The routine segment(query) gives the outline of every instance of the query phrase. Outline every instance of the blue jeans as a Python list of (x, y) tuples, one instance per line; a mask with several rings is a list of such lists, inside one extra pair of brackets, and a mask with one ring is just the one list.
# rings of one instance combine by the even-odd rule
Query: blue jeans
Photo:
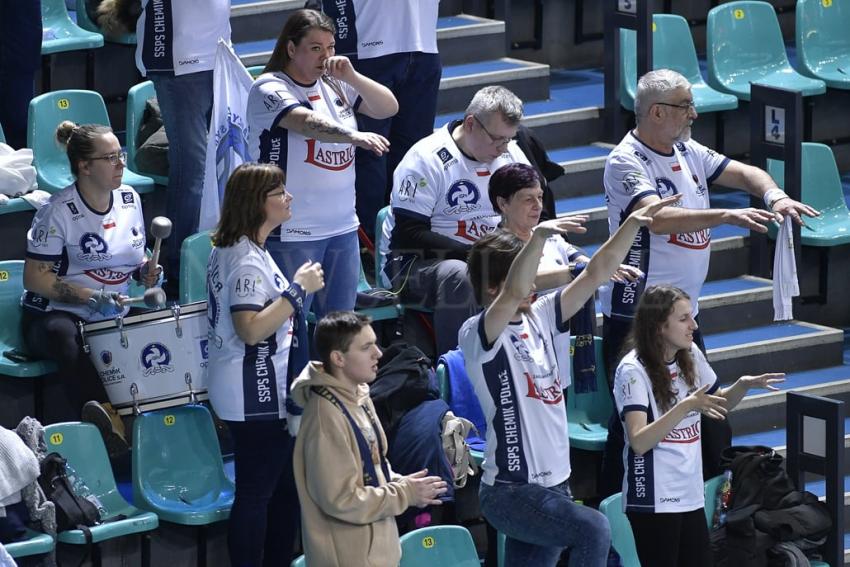
[(607, 519), (597, 510), (574, 503), (566, 481), (562, 484), (549, 488), (533, 484), (496, 483), (492, 486), (482, 483), (480, 490), (480, 504), (483, 515), (492, 526), (506, 535), (504, 565), (514, 567), (555, 567), (564, 548), (570, 549), (569, 563), (570, 567), (605, 567), (611, 540), (610, 529)]
[(399, 112), (391, 118), (377, 120), (358, 113), (358, 130), (383, 134), (390, 142), (390, 152), (382, 156), (376, 156), (373, 152), (358, 148), (356, 152), (356, 210), (361, 223), (368, 234), (374, 234), (376, 213), (387, 204), (394, 170), (412, 145), (433, 132), (436, 109), (437, 97), (442, 70), (439, 55), (419, 52), (407, 52), (353, 61), (357, 71), (390, 89), (399, 103)]
[(292, 463), (295, 439), (289, 435), (285, 420), (267, 420), (265, 421), (225, 422), (232, 435), (234, 446), (235, 481), (236, 489), (228, 526), (228, 545), (231, 564), (235, 567), (251, 567), (288, 565), (292, 558), (296, 535), (300, 522), (300, 508), (294, 478)]
[(169, 166), (169, 183), (166, 201), (166, 214), (172, 222), (172, 232), (167, 241), (167, 263), (164, 274), (173, 281), (179, 280), (180, 249), (184, 239), (198, 231), (199, 213), (203, 188), (207, 137), (213, 101), (213, 70), (172, 77), (162, 73), (151, 73), (149, 77), (154, 84), (169, 144), (168, 152)]
[(354, 309), (360, 269), (360, 252), (357, 231), (321, 240), (309, 241), (282, 242), (270, 239), (266, 243), (267, 249), (290, 283), (298, 268), (308, 260), (321, 262), (324, 273), (325, 287), (314, 294), (307, 295), (304, 306), (305, 312), (309, 311), (315, 298), (315, 304), (312, 310), (318, 319), (332, 311), (346, 311)]

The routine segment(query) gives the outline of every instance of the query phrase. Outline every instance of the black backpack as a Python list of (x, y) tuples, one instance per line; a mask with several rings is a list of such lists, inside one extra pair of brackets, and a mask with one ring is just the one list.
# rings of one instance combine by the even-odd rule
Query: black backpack
[(42, 461), (40, 475), (38, 481), (47, 498), (55, 504), (58, 531), (77, 529), (82, 529), (87, 532), (86, 528), (100, 523), (100, 515), (96, 506), (84, 497), (75, 493), (67, 473), (67, 462), (59, 453), (53, 452), (46, 455)]
[(370, 395), (382, 426), (388, 438), (393, 438), (396, 427), (405, 413), (412, 408), (427, 400), (439, 399), (439, 391), (435, 384), (435, 377), (431, 361), (418, 347), (401, 342), (390, 345), (385, 351), (380, 361), (376, 379), (370, 386)]

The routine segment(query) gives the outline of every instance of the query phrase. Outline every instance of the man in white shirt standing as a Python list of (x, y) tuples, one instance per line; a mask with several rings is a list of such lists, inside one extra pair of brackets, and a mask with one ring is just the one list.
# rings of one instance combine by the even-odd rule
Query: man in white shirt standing
[[(635, 100), (636, 128), (628, 133), (607, 158), (604, 175), (605, 196), (608, 208), (609, 231), (612, 235), (632, 211), (670, 195), (682, 195), (679, 205), (661, 210), (652, 225), (639, 231), (623, 263), (643, 270), (647, 278), (625, 283), (610, 282), (600, 289), (603, 318), (603, 341), (606, 366), (610, 377), (616, 367), (640, 297), (646, 287), (658, 284), (668, 284), (684, 290), (692, 299), (693, 315), (698, 324), (697, 299), (707, 274), (710, 254), (711, 228), (726, 223), (761, 232), (769, 221), (790, 215), (796, 223), (802, 224), (801, 215), (818, 216), (818, 211), (788, 197), (763, 170), (723, 156), (691, 139), (691, 125), (697, 117), (689, 80), (673, 70), (662, 69), (649, 72), (639, 79)], [(603, 496), (619, 491), (622, 479), (622, 427), (615, 415), (610, 422), (600, 490)], [(738, 187), (764, 200), (767, 210), (753, 208), (735, 209), (710, 208), (708, 186), (715, 182), (728, 187)], [(706, 467), (713, 467), (713, 460), (705, 458), (715, 453), (710, 430), (704, 432), (703, 454)], [(693, 341), (704, 351), (702, 336), (697, 328)], [(725, 432), (720, 432), (721, 437), (728, 436), (728, 423)]]

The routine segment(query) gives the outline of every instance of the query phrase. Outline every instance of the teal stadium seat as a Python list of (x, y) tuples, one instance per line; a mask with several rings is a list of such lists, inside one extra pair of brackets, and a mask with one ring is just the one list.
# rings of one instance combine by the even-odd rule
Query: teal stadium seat
[(128, 91), (126, 117), (126, 136), (127, 166), (132, 172), (149, 177), (157, 184), (166, 187), (168, 183), (168, 177), (140, 172), (136, 163), (136, 157), (138, 141), (138, 134), (141, 127), (147, 99), (156, 98), (156, 94), (153, 83), (149, 81), (145, 81), (134, 86)]
[(401, 537), (402, 558), (399, 567), (430, 567), (441, 566), (464, 567), (480, 567), (480, 563), (472, 537), (465, 527), (454, 525), (444, 525), (421, 528), (408, 533)]
[(829, 88), (850, 89), (850, 17), (850, 4), (845, 0), (798, 0), (796, 7), (796, 45), (799, 67), (804, 74), (824, 81)]
[(3, 544), (7, 552), (14, 558), (30, 557), (36, 555), (42, 555), (48, 553), (54, 549), (55, 544), (54, 540), (50, 535), (38, 532), (28, 529), (26, 533), (26, 539), (10, 543)]
[[(801, 229), (801, 241), (804, 246), (830, 247), (850, 243), (850, 214), (844, 196), (838, 168), (831, 148), (823, 144), (806, 142), (802, 144), (801, 200), (821, 212), (821, 216), (813, 218), (803, 217), (808, 228)], [(768, 160), (768, 171), (779, 187), (784, 187), (784, 161)], [(768, 225), (771, 237), (775, 238), (777, 226), (774, 222)]]
[[(695, 47), (687, 21), (679, 15), (657, 14), (653, 16), (652, 34), (653, 52), (653, 69), (671, 69), (681, 74), (691, 83), (694, 103), (698, 113), (707, 113), (735, 109), (739, 105), (736, 96), (720, 92), (708, 86), (702, 77)], [(621, 44), (620, 57), (621, 86), (620, 100), (623, 107), (634, 112), (634, 100), (637, 86), (636, 35), (633, 30), (620, 29)]]
[(41, 376), (56, 372), (57, 368), (54, 362), (41, 360), (14, 361), (5, 354), (11, 351), (27, 356), (28, 354), (21, 333), (21, 318), (22, 314), (21, 299), (23, 291), (23, 260), (9, 260), (0, 262), (0, 319), (3, 323), (0, 327), (0, 375), (23, 378), (29, 378)]
[[(613, 407), (605, 369), (603, 361), (602, 342), (601, 337), (594, 337), (594, 347), (596, 359), (596, 392), (575, 393), (575, 370), (572, 371), (573, 380), (568, 389), (567, 398), (567, 412), (569, 427), (570, 447), (591, 451), (603, 451), (608, 432), (607, 426)], [(571, 337), (571, 351), (574, 347), (575, 337)]]
[[(146, 534), (158, 527), (158, 519), (156, 514), (140, 510), (127, 502), (121, 495), (116, 485), (107, 453), (99, 430), (90, 423), (69, 422), (49, 425), (43, 429), (48, 452), (56, 452), (62, 455), (100, 502), (102, 509), (102, 523), (90, 528), (92, 540), (94, 544), (110, 539), (133, 534), (140, 534), (142, 538), (142, 557), (150, 557), (149, 550), (150, 541)], [(68, 530), (57, 534), (57, 540), (62, 543), (86, 546), (86, 538), (82, 530)]]
[(2, 126), (2, 124), (0, 124), (0, 143), (6, 143), (6, 140), (5, 135)]
[(64, 0), (41, 0), (41, 7), (43, 32), (41, 54), (48, 55), (63, 52), (96, 48), (102, 47), (104, 43), (103, 36), (99, 33), (84, 30), (73, 22), (70, 17)]
[(84, 30), (101, 34), (109, 42), (127, 45), (135, 45), (137, 42), (136, 34), (134, 32), (122, 34), (118, 36), (111, 36), (107, 37), (94, 21), (91, 20), (86, 9), (87, 0), (76, 0), (76, 15), (77, 25)]
[(228, 519), (233, 501), (235, 488), (233, 483), (225, 474), (220, 447), (210, 412), (203, 405), (186, 405), (136, 415), (133, 426), (132, 475), (134, 500), (141, 508), (155, 512), (162, 520), (183, 525), (201, 526)]
[(247, 70), (253, 79), (257, 79), (261, 75), (263, 70), (265, 66), (263, 65), (252, 66), (247, 68)]
[[(33, 151), (33, 164), (36, 168), (39, 189), (54, 193), (63, 189), (74, 182), (65, 150), (57, 143), (55, 135), (57, 126), (64, 120), (70, 120), (78, 124), (96, 124), (111, 126), (103, 99), (98, 92), (84, 90), (65, 90), (49, 92), (38, 96), (29, 102), (27, 144)], [(154, 188), (154, 182), (151, 178), (135, 174), (128, 168), (124, 168), (122, 183), (133, 187), (140, 194), (151, 192)]]
[(608, 520), (611, 529), (612, 545), (620, 556), (623, 567), (640, 567), (641, 565), (638, 559), (633, 535), (630, 524), (623, 510), (622, 493), (617, 493), (600, 502), (599, 511), (605, 515)]
[(188, 236), (181, 244), (179, 284), (180, 303), (185, 304), (200, 301), (204, 301), (208, 299), (206, 288), (207, 264), (212, 250), (211, 231), (204, 231)]
[(824, 93), (827, 87), (823, 81), (806, 77), (798, 73), (791, 67), (786, 52), (779, 23), (773, 6), (767, 2), (757, 1), (737, 1), (716, 6), (709, 11), (707, 25), (708, 84), (717, 90), (732, 94), (741, 100), (750, 101), (750, 82), (799, 91), (805, 97)]
[(306, 560), (304, 555), (302, 555), (297, 558), (291, 562), (290, 567), (306, 567)]

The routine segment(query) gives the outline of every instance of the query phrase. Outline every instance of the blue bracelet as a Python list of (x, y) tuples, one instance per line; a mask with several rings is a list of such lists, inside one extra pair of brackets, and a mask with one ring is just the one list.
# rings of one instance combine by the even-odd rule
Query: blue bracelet
[(305, 290), (296, 282), (292, 282), (281, 294), (281, 297), (290, 302), (296, 312), (300, 312), (302, 310), (306, 294)]
[(573, 279), (577, 278), (584, 270), (588, 264), (585, 262), (575, 262), (570, 268), (570, 272)]

